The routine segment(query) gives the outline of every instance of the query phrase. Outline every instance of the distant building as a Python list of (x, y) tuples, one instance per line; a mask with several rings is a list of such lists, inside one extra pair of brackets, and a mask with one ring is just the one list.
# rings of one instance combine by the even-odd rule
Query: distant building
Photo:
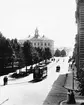
[(42, 37), (40, 36), (37, 28), (36, 28), (34, 36), (32, 38), (29, 34), (28, 38), (24, 39), (26, 40), (22, 40), (18, 41), (22, 44), (24, 43), (24, 41), (28, 40), (32, 43), (33, 47), (39, 48), (37, 47), (42, 48), (43, 48), (43, 49), (48, 47), (48, 49), (49, 47), (53, 55), (54, 53), (54, 41), (45, 37), (44, 34)]
[(80, 70), (80, 68), (84, 68), (84, 0), (76, 0), (77, 7), (76, 16), (77, 29), (78, 33), (77, 31), (78, 37), (77, 42), (78, 44), (77, 49), (76, 53), (77, 51), (77, 64), (78, 68), (77, 66), (78, 70)]

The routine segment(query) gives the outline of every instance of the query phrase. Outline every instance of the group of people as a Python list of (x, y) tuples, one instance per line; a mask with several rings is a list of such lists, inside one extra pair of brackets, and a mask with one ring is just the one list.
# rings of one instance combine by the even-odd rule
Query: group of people
[(75, 104), (76, 103), (74, 95), (73, 90), (68, 89), (67, 96), (67, 104)]

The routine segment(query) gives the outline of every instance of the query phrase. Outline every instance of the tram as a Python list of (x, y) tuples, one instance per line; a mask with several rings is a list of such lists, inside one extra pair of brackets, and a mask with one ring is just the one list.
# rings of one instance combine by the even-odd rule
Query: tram
[(41, 80), (45, 77), (47, 76), (47, 66), (45, 65), (36, 65), (36, 66), (33, 71), (33, 79), (36, 80)]

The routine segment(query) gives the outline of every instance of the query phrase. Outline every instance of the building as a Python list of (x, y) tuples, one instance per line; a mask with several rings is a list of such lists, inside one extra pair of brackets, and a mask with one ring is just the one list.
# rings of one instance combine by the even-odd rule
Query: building
[(54, 41), (45, 37), (43, 34), (42, 38), (39, 34), (39, 32), (37, 28), (36, 27), (35, 33), (33, 37), (29, 35), (25, 40), (21, 40), (19, 41), (22, 45), (24, 42), (24, 41), (28, 40), (32, 43), (33, 47), (38, 48), (38, 47), (41, 48), (45, 49), (46, 48), (50, 48), (50, 49), (53, 55), (54, 53)]
[(78, 32), (77, 33), (78, 37), (77, 35), (77, 44), (78, 42), (77, 51), (77, 64), (78, 68), (77, 66), (78, 70), (80, 70), (80, 68), (84, 68), (84, 0), (76, 0), (77, 8), (76, 12), (76, 16), (77, 30)]

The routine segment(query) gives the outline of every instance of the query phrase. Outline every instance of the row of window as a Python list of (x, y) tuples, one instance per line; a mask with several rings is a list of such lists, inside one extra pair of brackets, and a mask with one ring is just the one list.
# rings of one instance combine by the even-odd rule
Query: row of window
[[(43, 43), (34, 43), (34, 46), (38, 45), (39, 47), (39, 45), (43, 46)], [(48, 46), (46, 45), (50, 46), (50, 43), (44, 43), (45, 46)]]

